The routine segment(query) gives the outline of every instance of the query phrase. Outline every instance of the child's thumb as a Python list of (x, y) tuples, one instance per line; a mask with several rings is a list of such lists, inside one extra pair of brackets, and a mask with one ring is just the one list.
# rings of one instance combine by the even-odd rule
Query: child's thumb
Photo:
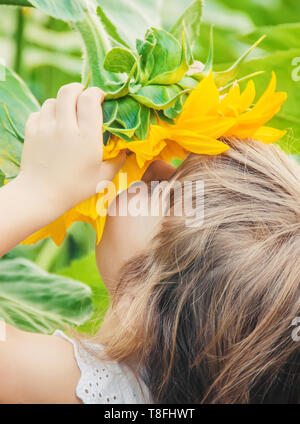
[(101, 166), (99, 172), (99, 182), (98, 186), (106, 185), (103, 188), (109, 184), (109, 183), (115, 176), (120, 170), (124, 164), (126, 160), (126, 156), (125, 151), (122, 151), (116, 158), (101, 162)]

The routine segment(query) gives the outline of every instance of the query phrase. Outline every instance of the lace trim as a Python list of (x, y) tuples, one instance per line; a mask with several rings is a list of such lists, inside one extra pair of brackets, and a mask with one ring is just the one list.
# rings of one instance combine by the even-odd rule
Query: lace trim
[(102, 351), (104, 347), (83, 341), (78, 342), (68, 337), (62, 331), (56, 330), (54, 335), (62, 338), (73, 344), (74, 350), (74, 355), (81, 373), (81, 376), (76, 388), (76, 396), (85, 404), (122, 404), (131, 403), (136, 404), (147, 403), (151, 403), (148, 389), (142, 381), (138, 382), (130, 371), (119, 363), (107, 360), (100, 360), (92, 352), (96, 353)]

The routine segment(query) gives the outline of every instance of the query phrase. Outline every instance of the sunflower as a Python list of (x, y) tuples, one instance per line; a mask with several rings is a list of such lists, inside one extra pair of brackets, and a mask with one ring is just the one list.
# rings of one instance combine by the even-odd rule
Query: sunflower
[[(123, 167), (113, 181), (116, 187), (115, 196), (120, 191), (126, 190), (133, 182), (140, 180), (150, 164), (156, 160), (163, 160), (169, 163), (175, 159), (184, 159), (190, 152), (198, 154), (217, 155), (222, 153), (229, 149), (228, 145), (219, 140), (220, 137), (233, 136), (241, 138), (251, 138), (267, 144), (275, 142), (284, 136), (285, 132), (265, 125), (280, 109), (287, 96), (285, 92), (276, 92), (276, 77), (273, 72), (269, 86), (254, 106), (253, 104), (256, 94), (254, 82), (250, 80), (242, 93), (237, 82), (233, 84), (227, 93), (223, 95), (218, 89), (211, 72), (190, 93), (178, 118), (171, 124), (161, 121), (156, 125), (151, 125), (147, 139), (128, 142), (114, 136), (104, 148), (104, 160), (115, 158), (123, 149), (132, 152), (128, 157)], [(66, 235), (66, 231), (74, 222), (79, 221), (87, 222), (95, 228), (98, 244), (101, 239), (106, 219), (106, 211), (114, 196), (104, 204), (104, 193), (99, 193), (91, 198), (81, 203), (49, 225), (27, 238), (22, 244), (32, 244), (49, 237), (58, 245), (62, 243)], [(121, 178), (125, 174), (127, 178)]]

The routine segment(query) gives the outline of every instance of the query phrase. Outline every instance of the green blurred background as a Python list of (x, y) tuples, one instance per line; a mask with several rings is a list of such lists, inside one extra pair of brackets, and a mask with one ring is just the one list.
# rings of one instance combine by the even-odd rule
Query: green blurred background
[[(254, 51), (240, 70), (241, 75), (263, 69), (267, 71), (265, 75), (257, 77), (257, 84), (262, 90), (270, 76), (271, 70), (276, 70), (280, 90), (286, 90), (289, 94), (289, 100), (274, 123), (289, 130), (285, 143), (289, 143), (289, 149), (299, 153), (300, 123), (299, 115), (300, 95), (300, 0), (206, 0), (201, 31), (201, 46), (199, 52), (199, 59), (205, 62), (208, 51), (210, 25), (214, 23), (214, 61), (216, 69), (232, 64), (247, 48), (263, 34), (268, 34), (267, 39)], [(79, 36), (66, 23), (49, 17), (34, 9), (1, 6), (0, 31), (0, 55), (9, 67), (13, 68), (26, 82), (40, 102), (50, 97), (55, 97), (60, 86), (73, 81), (80, 81), (81, 65), (81, 52)], [(89, 285), (92, 290), (92, 298), (95, 310), (92, 320), (82, 326), (80, 330), (92, 333), (96, 331), (109, 302), (108, 295), (98, 275), (93, 251), (95, 243), (94, 230), (85, 224), (77, 223), (68, 231), (68, 236), (62, 246), (57, 248), (51, 240), (45, 240), (34, 246), (19, 246), (11, 251), (5, 258), (16, 258), (23, 257), (31, 260), (48, 272), (70, 277)], [(165, 20), (174, 21), (174, 16), (181, 14), (172, 6), (165, 15)]]

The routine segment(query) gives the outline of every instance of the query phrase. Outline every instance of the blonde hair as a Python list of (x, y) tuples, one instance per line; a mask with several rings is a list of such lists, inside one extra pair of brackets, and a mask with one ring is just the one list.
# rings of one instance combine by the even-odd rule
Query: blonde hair
[[(205, 181), (204, 201), (205, 217), (203, 225), (198, 228), (186, 227), (185, 217), (165, 216), (160, 229), (145, 252), (125, 265), (120, 276), (119, 283), (109, 311), (99, 334), (99, 340), (105, 347), (105, 352), (111, 359), (130, 364), (138, 362), (138, 371), (143, 377), (156, 403), (282, 403), (300, 402), (300, 365), (299, 344), (292, 339), (291, 323), (300, 313), (300, 166), (277, 147), (250, 140), (223, 139), (232, 148), (220, 156), (190, 155), (177, 170), (174, 179), (178, 181)], [(174, 195), (171, 210), (176, 200)], [(191, 193), (194, 202), (195, 193)]]

